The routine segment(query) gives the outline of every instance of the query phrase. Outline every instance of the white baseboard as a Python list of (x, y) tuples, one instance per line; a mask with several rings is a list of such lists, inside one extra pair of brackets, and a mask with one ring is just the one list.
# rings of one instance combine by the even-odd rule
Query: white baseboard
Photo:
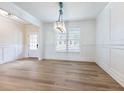
[(95, 63), (97, 62), (86, 60), (72, 60), (64, 59), (60, 59), (48, 58), (44, 58), (41, 60), (51, 60), (58, 61), (62, 61), (73, 62), (71, 61), (76, 62), (88, 62)]
[(87, 59), (89, 58), (85, 59), (87, 58), (83, 59), (77, 59), (79, 60), (75, 59), (76, 60), (72, 59), (60, 58), (49, 58), (45, 57), (47, 58), (44, 57), (43, 59), (54, 60), (60, 60), (64, 61), (62, 60), (67, 61), (73, 61), (86, 62), (96, 62), (92, 60), (94, 59)]
[(124, 77), (117, 72), (111, 68), (111, 70), (110, 68), (108, 72), (111, 77), (113, 77), (113, 79), (115, 79), (123, 88), (124, 86)]
[(116, 81), (123, 87), (124, 87), (124, 77), (117, 72), (111, 68), (107, 69), (102, 66), (101, 64), (97, 63), (96, 64), (98, 65), (106, 72)]

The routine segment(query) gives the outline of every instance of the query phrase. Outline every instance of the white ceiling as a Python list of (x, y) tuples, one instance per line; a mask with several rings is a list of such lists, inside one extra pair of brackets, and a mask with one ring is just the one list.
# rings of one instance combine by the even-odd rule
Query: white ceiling
[[(106, 2), (64, 2), (64, 20), (68, 21), (73, 20), (81, 20), (92, 19), (96, 17), (99, 13), (107, 4)], [(58, 18), (58, 13), (59, 7), (57, 2), (16, 2), (15, 4), (26, 11), (40, 20), (46, 22), (56, 21)]]

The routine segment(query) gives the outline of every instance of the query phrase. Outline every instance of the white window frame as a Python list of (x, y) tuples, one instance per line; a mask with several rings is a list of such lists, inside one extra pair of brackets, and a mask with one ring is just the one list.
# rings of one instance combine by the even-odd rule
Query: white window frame
[[(71, 27), (67, 29), (69, 30), (65, 32), (67, 33), (64, 34), (66, 34), (65, 38), (66, 37), (65, 39), (66, 43), (65, 48), (63, 50), (59, 49), (61, 50), (57, 49), (57, 41), (58, 43), (57, 35), (59, 32), (56, 32), (56, 52), (65, 52), (72, 53), (70, 52), (75, 53), (79, 53), (80, 51), (80, 28), (78, 27)], [(77, 40), (79, 41), (78, 45), (79, 43), (79, 48), (76, 50), (70, 50), (69, 47), (69, 40), (72, 40), (70, 39), (69, 38), (69, 31), (73, 31), (72, 30), (76, 31), (79, 31), (79, 38)], [(73, 29), (71, 30), (69, 29)], [(62, 33), (62, 34), (63, 34), (64, 33)], [(60, 38), (60, 40), (61, 40), (61, 39)], [(75, 38), (75, 40), (76, 40), (76, 39)], [(60, 34), (61, 34), (61, 33), (60, 33)]]

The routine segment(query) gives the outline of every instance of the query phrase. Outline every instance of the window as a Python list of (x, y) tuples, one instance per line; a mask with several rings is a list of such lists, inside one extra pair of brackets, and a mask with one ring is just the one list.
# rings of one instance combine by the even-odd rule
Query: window
[(66, 38), (66, 33), (63, 33), (57, 32), (56, 37), (57, 38), (56, 45), (56, 51), (61, 52), (66, 52), (66, 41), (67, 43)]
[(67, 32), (65, 33), (61, 33), (57, 32), (56, 36), (57, 40), (56, 45), (56, 51), (59, 52), (80, 52), (80, 29), (78, 28), (69, 28)]
[(30, 34), (29, 38), (30, 42), (30, 49), (32, 50), (36, 50), (37, 48), (38, 41), (37, 40), (37, 34)]
[(80, 29), (78, 28), (69, 28), (68, 31), (68, 38), (67, 36), (68, 44), (67, 45), (69, 53), (70, 52), (80, 52)]

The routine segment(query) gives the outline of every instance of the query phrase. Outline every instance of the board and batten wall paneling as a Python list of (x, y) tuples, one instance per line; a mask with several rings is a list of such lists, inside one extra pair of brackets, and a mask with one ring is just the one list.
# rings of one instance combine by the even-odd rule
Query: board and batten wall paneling
[(44, 51), (43, 58), (46, 59), (50, 59), (67, 60), (80, 61), (84, 61), (95, 62), (95, 45), (96, 41), (95, 43), (96, 24), (95, 20), (86, 20), (82, 21), (70, 21), (65, 23), (66, 25), (67, 30), (69, 28), (79, 27), (80, 29), (80, 52), (78, 53), (68, 53), (64, 52), (62, 53), (56, 52), (55, 48), (56, 42), (55, 34), (54, 23), (43, 23), (44, 39)]
[(0, 16), (0, 62), (1, 64), (4, 63), (12, 61), (17, 59), (20, 58), (24, 57), (24, 39), (23, 41), (24, 37), (23, 39), (24, 33), (24, 25), (17, 22), (13, 20)]
[(102, 12), (98, 15), (96, 23), (96, 30), (97, 28), (96, 35), (96, 60), (97, 64), (101, 67), (107, 72), (117, 81), (124, 87), (124, 16), (124, 3), (119, 3), (115, 2), (117, 3), (109, 3)]

